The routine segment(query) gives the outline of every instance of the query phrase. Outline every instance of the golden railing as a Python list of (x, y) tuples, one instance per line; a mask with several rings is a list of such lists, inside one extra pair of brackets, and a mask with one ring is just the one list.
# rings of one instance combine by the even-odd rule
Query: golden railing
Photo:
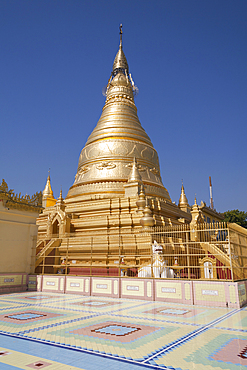
[(42, 274), (59, 273), (77, 275), (126, 276), (137, 277), (141, 267), (154, 265), (154, 256), (151, 245), (156, 241), (162, 248), (161, 258), (168, 270), (173, 272), (173, 278), (223, 280), (235, 281), (247, 278), (247, 230), (235, 224), (217, 223), (212, 224), (202, 223), (193, 228), (190, 224), (142, 229), (128, 233), (117, 230), (111, 233), (92, 236), (76, 233), (60, 235), (53, 235), (38, 238), (36, 258), (36, 272)]

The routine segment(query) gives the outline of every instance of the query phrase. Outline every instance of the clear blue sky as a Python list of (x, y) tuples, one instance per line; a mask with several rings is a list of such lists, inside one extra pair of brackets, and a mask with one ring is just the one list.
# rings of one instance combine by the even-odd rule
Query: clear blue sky
[(212, 177), (214, 201), (217, 210), (221, 212), (231, 209), (247, 210), (247, 158), (246, 154), (247, 126), (247, 0), (190, 0), (131, 1), (35, 0), (0, 0), (0, 103), (1, 140), (0, 147), (0, 174), (16, 192), (30, 195), (44, 189), (49, 167), (55, 197), (59, 196), (61, 185), (64, 197), (73, 183), (77, 168), (79, 154), (100, 116), (105, 99), (102, 95), (102, 89), (107, 83), (119, 42), (119, 24), (123, 23), (123, 46), (133, 78), (140, 91), (136, 99), (139, 118), (159, 155), (163, 183), (168, 190), (173, 201), (178, 202), (182, 178), (189, 202), (193, 204), (195, 192), (199, 203), (202, 199), (209, 205), (209, 193), (208, 176)]

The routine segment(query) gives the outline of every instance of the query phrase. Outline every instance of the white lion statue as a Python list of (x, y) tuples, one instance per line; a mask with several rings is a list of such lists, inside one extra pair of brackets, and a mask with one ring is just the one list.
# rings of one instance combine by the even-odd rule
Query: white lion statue
[(163, 255), (162, 257), (163, 251), (163, 247), (160, 245), (155, 241), (152, 245), (152, 249), (153, 255), (152, 262), (151, 264), (142, 266), (138, 271), (138, 277), (147, 278), (173, 278), (174, 276), (174, 272), (172, 268), (167, 267), (167, 261), (165, 261)]

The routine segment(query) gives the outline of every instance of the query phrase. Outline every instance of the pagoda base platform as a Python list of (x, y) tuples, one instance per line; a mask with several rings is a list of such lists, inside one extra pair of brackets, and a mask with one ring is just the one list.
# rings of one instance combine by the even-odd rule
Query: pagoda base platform
[(119, 298), (136, 299), (152, 301), (159, 301), (190, 305), (197, 305), (219, 307), (239, 308), (244, 306), (247, 302), (246, 292), (247, 286), (247, 280), (237, 281), (238, 282), (220, 281), (192, 280), (174, 279), (157, 279), (147, 278), (147, 279), (127, 277), (79, 276), (65, 275), (37, 275), (37, 291), (70, 294), (78, 294), (84, 296), (93, 296)]

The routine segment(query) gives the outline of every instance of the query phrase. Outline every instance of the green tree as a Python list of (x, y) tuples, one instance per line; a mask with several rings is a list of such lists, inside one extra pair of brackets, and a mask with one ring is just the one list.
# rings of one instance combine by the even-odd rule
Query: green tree
[(227, 211), (223, 213), (224, 217), (224, 220), (222, 221), (233, 223), (235, 223), (245, 228), (247, 228), (247, 212), (241, 211), (239, 211), (238, 209), (236, 210)]

